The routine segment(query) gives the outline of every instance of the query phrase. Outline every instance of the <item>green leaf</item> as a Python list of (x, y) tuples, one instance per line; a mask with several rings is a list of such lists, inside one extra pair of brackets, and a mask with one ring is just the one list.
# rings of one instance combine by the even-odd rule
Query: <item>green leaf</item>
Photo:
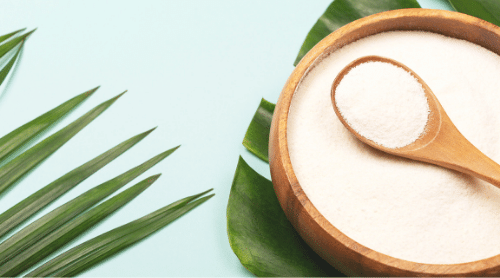
[(0, 45), (0, 58), (2, 57), (19, 44), (27, 39), (36, 29), (35, 29), (21, 36), (16, 37)]
[[(20, 47), (19, 47), (14, 56), (10, 58), (9, 62), (0, 70), (0, 85), (2, 85), (5, 79), (15, 63), (23, 46), (24, 43), (21, 43)], [(0, 159), (1, 161), (1, 157)]]
[(6, 135), (0, 138), (0, 162), (18, 150), (27, 143), (49, 127), (60, 119), (95, 92), (100, 87), (96, 87), (77, 96), (69, 100), (55, 108), (20, 127)]
[(70, 201), (53, 210), (27, 226), (0, 244), (0, 265), (5, 263), (12, 258), (49, 234), (53, 231), (95, 204), (111, 194), (175, 151), (179, 147), (175, 147), (154, 157), (142, 164), (100, 185), (93, 188)]
[(12, 160), (0, 168), (0, 194), (4, 191), (29, 171), (62, 146), (82, 129), (103, 112), (123, 94), (123, 92), (117, 96), (99, 105), (67, 126), (39, 143)]
[(496, 0), (448, 0), (455, 10), (459, 12), (474, 16), (480, 18), (496, 25), (500, 27), (500, 1)]
[(287, 219), (275, 195), (272, 183), (257, 173), (240, 157), (231, 189), (227, 210), (227, 228), (229, 240), (232, 249), (243, 265), (251, 272), (258, 276), (345, 276), (332, 267), (316, 254), (301, 238)]
[(155, 129), (150, 130), (135, 136), (125, 141), (68, 173), (26, 198), (0, 215), (0, 238), (7, 233), (30, 217), (44, 207), (100, 169), (130, 148), (140, 141)]
[(170, 213), (157, 218), (154, 222), (149, 223), (143, 228), (127, 235), (114, 241), (109, 244), (85, 257), (80, 259), (74, 263), (55, 273), (58, 276), (65, 277), (74, 276), (84, 271), (98, 263), (110, 257), (150, 235), (196, 207), (207, 201), (209, 199), (214, 196), (214, 194), (207, 196), (188, 204)]
[(308, 34), (302, 46), (294, 63), (295, 66), (299, 63), (303, 56), (321, 40), (332, 32), (346, 24), (366, 16), (385, 11), (408, 8), (420, 8), (420, 6), (416, 0), (341, 0), (336, 0), (330, 4), (330, 5), (322, 16), (317, 21)]
[(83, 271), (129, 246), (139, 241), (165, 226), (194, 208), (211, 198), (214, 194), (198, 199), (197, 199), (211, 190), (182, 199), (132, 222), (114, 229), (79, 245), (58, 256), (26, 275), (29, 276), (73, 276)]
[[(7, 64), (0, 70), (0, 85), (2, 85), (5, 79), (15, 63), (23, 46), (25, 40), (21, 40), (20, 45), (15, 54), (13, 57), (11, 57)], [(5, 35), (0, 36), (0, 43), (25, 30), (26, 29), (22, 29), (10, 33)], [(8, 45), (7, 49), (10, 47)], [(17, 44), (13, 46), (17, 46)], [(0, 160), (1, 162), (1, 158), (0, 156)], [(1, 45), (0, 48), (2, 47)]]
[(276, 105), (263, 99), (262, 99), (257, 111), (256, 111), (243, 140), (243, 145), (251, 152), (264, 161), (269, 162), (268, 157), (268, 147), (270, 128), (273, 114), (275, 106)]
[(1, 43), (6, 40), (15, 35), (25, 30), (27, 28), (25, 28), (18, 30), (1, 36), (0, 37), (0, 43)]
[(17, 276), (64, 245), (96, 224), (124, 205), (137, 196), (147, 188), (159, 178), (160, 174), (147, 178), (112, 198), (95, 207), (73, 220), (65, 224), (45, 238), (39, 241), (12, 259), (0, 266), (0, 277), (8, 277)]
[[(322, 276), (329, 275), (338, 276), (342, 274), (327, 264), (307, 246), (287, 220), (276, 198), (271, 182), (258, 174), (246, 164), (244, 160), (240, 157), (232, 187), (227, 209), (228, 229), (229, 240), (233, 250), (245, 267), (258, 276)], [(366, 16), (385, 11), (408, 8), (421, 8), (416, 0), (383, 0), (379, 1), (365, 0), (334, 0), (309, 32), (293, 65), (297, 65), (305, 54), (325, 37), (334, 31), (346, 24)], [(263, 99), (247, 131), (243, 144), (249, 151), (268, 163), (268, 149), (270, 128), (274, 105)], [(336, 266), (345, 273), (353, 275), (352, 271), (339, 263)], [(464, 0), (448, 0), (452, 1), (468, 2)]]

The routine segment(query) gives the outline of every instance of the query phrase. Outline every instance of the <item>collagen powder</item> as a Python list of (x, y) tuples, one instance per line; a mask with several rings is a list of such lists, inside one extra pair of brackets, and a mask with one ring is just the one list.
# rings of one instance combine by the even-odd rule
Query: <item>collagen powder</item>
[(306, 195), (322, 215), (343, 233), (360, 244), (389, 256), (420, 263), (441, 264), (464, 263), (487, 258), (500, 254), (500, 190), (492, 185), (476, 178), (437, 166), (391, 155), (377, 150), (361, 142), (344, 127), (334, 112), (330, 96), (332, 83), (339, 72), (351, 62), (363, 56), (376, 55), (396, 60), (412, 69), (427, 83), (459, 131), (474, 145), (493, 160), (500, 161), (500, 67), (500, 56), (472, 43), (432, 33), (412, 31), (395, 31), (371, 36), (347, 45), (318, 61), (301, 81), (292, 99), (287, 126), (288, 149), (294, 172)]
[(429, 107), (424, 90), (418, 80), (405, 70), (392, 64), (383, 62), (365, 62), (351, 69), (342, 79), (336, 88), (335, 99), (338, 110), (349, 126), (362, 136), (380, 145), (390, 148), (398, 148), (411, 144), (423, 134), (429, 116)]

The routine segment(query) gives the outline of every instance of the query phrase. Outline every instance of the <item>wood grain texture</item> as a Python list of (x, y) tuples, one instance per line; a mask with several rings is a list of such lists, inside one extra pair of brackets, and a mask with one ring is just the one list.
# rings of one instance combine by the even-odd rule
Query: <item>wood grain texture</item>
[(287, 120), (292, 97), (300, 81), (323, 57), (347, 44), (368, 36), (382, 32), (398, 30), (415, 30), (432, 32), (455, 38), (466, 40), (482, 46), (500, 55), (500, 27), (474, 17), (455, 12), (425, 9), (407, 9), (386, 12), (369, 16), (346, 25), (326, 37), (312, 49), (304, 57), (289, 77), (280, 95), (274, 114), (270, 132), (269, 156), (272, 180), (279, 201), (289, 220), (306, 242), (323, 258), (341, 271), (349, 275), (376, 276), (500, 276), (500, 255), (474, 262), (459, 264), (428, 264), (416, 263), (391, 257), (370, 249), (356, 242), (341, 232), (325, 219), (310, 201), (303, 191), (294, 173), (288, 152), (287, 135)]

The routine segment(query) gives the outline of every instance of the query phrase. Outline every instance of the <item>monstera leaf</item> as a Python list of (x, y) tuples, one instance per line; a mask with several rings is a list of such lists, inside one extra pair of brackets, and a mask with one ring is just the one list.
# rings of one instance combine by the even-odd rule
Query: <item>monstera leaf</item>
[(448, 0), (453, 7), (456, 11), (471, 15), (482, 19), (492, 23), (496, 25), (500, 26), (500, 1), (494, 0)]
[(293, 65), (297, 65), (305, 54), (327, 35), (346, 24), (369, 15), (381, 12), (392, 10), (408, 8), (420, 8), (420, 6), (416, 0), (380, 0), (376, 1), (368, 0), (335, 0), (330, 5), (322, 16), (318, 20), (309, 32), (300, 50)]

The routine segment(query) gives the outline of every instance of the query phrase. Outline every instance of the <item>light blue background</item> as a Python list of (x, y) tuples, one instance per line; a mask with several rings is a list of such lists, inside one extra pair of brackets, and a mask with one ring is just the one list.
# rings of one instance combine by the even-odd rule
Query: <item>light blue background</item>
[[(169, 148), (182, 144), (180, 149), (130, 184), (157, 173), (164, 173), (159, 180), (129, 204), (75, 242), (71, 246), (153, 211), (177, 199), (211, 188), (215, 189), (216, 197), (142, 242), (87, 272), (84, 276), (252, 276), (241, 265), (228, 244), (225, 211), (236, 164), (240, 153), (248, 163), (265, 176), (270, 178), (268, 166), (248, 153), (241, 144), (246, 129), (262, 97), (274, 103), (293, 68), (292, 64), (307, 33), (329, 4), (331, 0), (301, 1), (222, 1), (104, 1), (81, 1), (2, 1), (0, 5), (0, 35), (25, 27), (38, 29), (27, 42), (18, 67), (8, 84), (0, 87), (0, 135), (8, 132), (81, 92), (99, 85), (101, 89), (47, 134), (51, 134), (99, 103), (127, 89), (127, 94), (1, 198), (0, 211), (5, 210), (51, 181), (133, 135), (159, 125), (157, 130), (133, 148), (75, 188), (43, 212), (47, 212), (94, 186), (127, 170)], [(420, 0), (422, 7), (450, 9), (445, 0)]]

